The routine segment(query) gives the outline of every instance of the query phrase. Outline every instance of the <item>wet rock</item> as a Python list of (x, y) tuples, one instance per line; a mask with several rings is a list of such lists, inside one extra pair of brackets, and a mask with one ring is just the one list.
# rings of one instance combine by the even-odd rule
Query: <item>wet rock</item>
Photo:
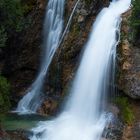
[(58, 101), (55, 100), (50, 98), (47, 98), (43, 103), (39, 109), (38, 108), (38, 113), (41, 114), (48, 115), (52, 115), (56, 113), (58, 106)]
[(7, 140), (8, 135), (7, 134), (4, 130), (0, 128), (0, 140)]
[[(109, 139), (109, 140), (120, 140), (122, 138), (122, 134), (123, 134), (123, 125), (120, 126), (120, 125), (117, 125), (118, 127), (113, 127), (108, 129), (108, 132), (106, 136), (108, 140)], [(119, 127), (119, 128), (118, 128)]]
[(139, 121), (135, 123), (134, 127), (134, 131), (132, 132), (134, 132), (135, 140), (139, 140), (140, 138), (140, 119)]
[(123, 133), (123, 129), (124, 125), (120, 119), (119, 118), (119, 117), (114, 115), (111, 122), (109, 124), (105, 129), (103, 133), (103, 137), (108, 140), (121, 140)]
[(37, 0), (37, 3), (39, 8), (44, 10), (46, 7), (46, 1), (44, 0)]
[(28, 132), (24, 130), (12, 130), (14, 131), (10, 131), (0, 132), (0, 140), (29, 140), (28, 136), (33, 134), (30, 132)]
[(108, 111), (107, 115), (108, 119), (107, 119), (108, 121), (106, 126), (103, 132), (102, 137), (103, 140), (121, 140), (123, 133), (124, 125), (121, 119), (119, 113), (120, 115), (120, 111), (118, 107), (114, 104), (110, 103), (108, 106)]

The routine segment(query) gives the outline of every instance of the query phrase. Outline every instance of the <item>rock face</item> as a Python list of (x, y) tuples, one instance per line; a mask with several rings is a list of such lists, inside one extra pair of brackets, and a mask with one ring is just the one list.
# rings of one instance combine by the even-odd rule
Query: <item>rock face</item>
[[(140, 99), (140, 57), (139, 36), (137, 39), (135, 43), (136, 44), (132, 43), (131, 38), (131, 32), (132, 30), (129, 23), (130, 18), (132, 10), (131, 12), (131, 10), (124, 14), (123, 17), (122, 26), (122, 30), (121, 43), (118, 50), (119, 58), (119, 64), (118, 83), (119, 89), (121, 89), (122, 90), (124, 94), (125, 94), (132, 98), (130, 98), (130, 103), (135, 120), (131, 123), (133, 124), (125, 124), (124, 127), (122, 140), (139, 140), (140, 138), (140, 107), (139, 109), (140, 103), (138, 99), (139, 99)], [(138, 100), (131, 100), (133, 99), (137, 99)]]
[(122, 120), (121, 121), (119, 114), (120, 116), (120, 110), (117, 106), (113, 104), (109, 104), (108, 109), (108, 110), (110, 113), (110, 120), (108, 124), (105, 128), (103, 134), (102, 133), (103, 140), (121, 140), (123, 134), (123, 130), (124, 126)]
[(123, 15), (122, 32), (123, 36), (122, 37), (122, 41), (120, 47), (119, 54), (120, 52), (120, 61), (119, 76), (119, 86), (121, 90), (123, 90), (124, 93), (135, 99), (140, 99), (140, 50), (139, 45), (134, 46), (129, 40), (129, 36), (131, 29), (130, 31), (129, 23), (128, 23), (130, 15), (131, 15), (131, 11), (130, 11)]
[(26, 133), (28, 132), (20, 131), (21, 130), (15, 131), (6, 131), (8, 132), (1, 130), (0, 131), (0, 140), (30, 140), (27, 138), (27, 134)]

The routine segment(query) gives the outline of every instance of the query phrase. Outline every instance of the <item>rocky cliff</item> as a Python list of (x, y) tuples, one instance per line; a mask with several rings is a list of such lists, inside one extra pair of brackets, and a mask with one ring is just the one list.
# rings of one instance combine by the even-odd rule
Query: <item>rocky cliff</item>
[[(132, 27), (132, 23), (137, 22), (132, 18), (135, 8), (135, 4), (128, 12), (123, 15), (122, 22), (121, 32), (122, 31), (121, 37), (121, 41), (118, 50), (118, 75), (117, 79), (118, 81), (117, 85), (119, 89), (120, 91), (121, 89), (121, 96), (125, 96), (126, 95), (128, 96), (130, 108), (132, 112), (133, 116), (133, 121), (129, 124), (125, 125), (124, 128), (122, 140), (139, 140), (140, 138), (139, 131), (140, 133), (140, 126), (139, 128), (140, 120), (140, 111), (139, 107), (140, 91), (140, 47), (139, 39), (140, 41), (139, 30), (139, 24), (137, 24), (137, 28), (135, 29), (133, 25)], [(140, 13), (138, 9), (137, 11), (137, 15), (139, 15)], [(136, 21), (138, 17), (135, 15)], [(139, 5), (137, 2), (137, 7), (139, 7)], [(135, 32), (134, 34), (134, 30), (138, 30)], [(132, 35), (135, 34), (135, 36)]]

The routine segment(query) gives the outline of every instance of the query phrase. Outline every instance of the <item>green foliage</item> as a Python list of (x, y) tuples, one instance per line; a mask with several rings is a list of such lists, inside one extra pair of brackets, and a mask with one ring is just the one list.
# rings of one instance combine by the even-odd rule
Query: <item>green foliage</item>
[(92, 0), (85, 0), (85, 2), (88, 6), (89, 5), (92, 3)]
[(23, 19), (24, 12), (22, 7), (21, 2), (20, 0), (0, 0), (0, 7), (1, 15), (3, 19), (3, 21), (1, 21), (3, 26), (5, 26), (5, 29), (9, 28), (9, 27), (14, 29), (16, 30), (19, 26), (21, 23), (22, 17)]
[(132, 3), (132, 13), (130, 21), (130, 24), (132, 28), (131, 37), (132, 35), (132, 40), (134, 40), (134, 42), (140, 32), (139, 30), (140, 28), (140, 0), (133, 0)]
[(0, 27), (0, 48), (6, 47), (5, 46), (7, 39), (7, 34), (4, 28), (5, 27)]
[(140, 1), (138, 0), (133, 0), (132, 3), (133, 7), (132, 12), (132, 18), (131, 16), (132, 20), (132, 25), (136, 27), (140, 25)]
[(16, 30), (18, 32), (22, 30), (27, 21), (25, 20), (25, 16), (28, 12), (32, 10), (35, 3), (35, 1), (31, 1), (27, 2), (29, 1), (24, 2), (24, 0), (22, 3), (22, 0), (0, 0), (0, 16), (1, 20), (0, 21), (1, 25), (5, 28), (6, 32), (8, 30)]
[(7, 80), (7, 79), (2, 76), (0, 76), (0, 114), (2, 114), (9, 110), (10, 106), (9, 94), (10, 90), (10, 85)]
[(36, 4), (36, 1), (34, 0), (24, 0), (24, 2), (22, 4), (23, 10), (25, 15), (29, 13), (31, 10), (32, 12), (32, 10)]
[(79, 24), (75, 24), (72, 30), (73, 36), (77, 36), (78, 35), (80, 31), (80, 27)]
[(0, 47), (4, 47), (6, 46), (6, 42), (8, 38), (8, 37), (12, 36), (15, 32), (19, 32), (23, 30), (23, 28), (25, 28), (29, 26), (30, 22), (30, 20), (25, 18), (25, 14), (26, 16), (28, 12), (31, 11), (35, 3), (34, 1), (30, 1), (14, 0), (0, 0)]
[(134, 118), (134, 116), (130, 105), (127, 97), (117, 97), (116, 101), (115, 101), (118, 106), (119, 106), (121, 110), (121, 114), (122, 118), (126, 123), (131, 124), (133, 122)]

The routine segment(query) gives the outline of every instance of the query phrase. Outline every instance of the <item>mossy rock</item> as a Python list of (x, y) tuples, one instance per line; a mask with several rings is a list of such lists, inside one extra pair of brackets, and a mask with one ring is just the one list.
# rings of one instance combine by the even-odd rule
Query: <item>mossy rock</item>
[(124, 122), (128, 124), (132, 124), (134, 120), (134, 115), (130, 104), (127, 97), (117, 97), (115, 101), (115, 102), (119, 107), (121, 111), (121, 116)]

